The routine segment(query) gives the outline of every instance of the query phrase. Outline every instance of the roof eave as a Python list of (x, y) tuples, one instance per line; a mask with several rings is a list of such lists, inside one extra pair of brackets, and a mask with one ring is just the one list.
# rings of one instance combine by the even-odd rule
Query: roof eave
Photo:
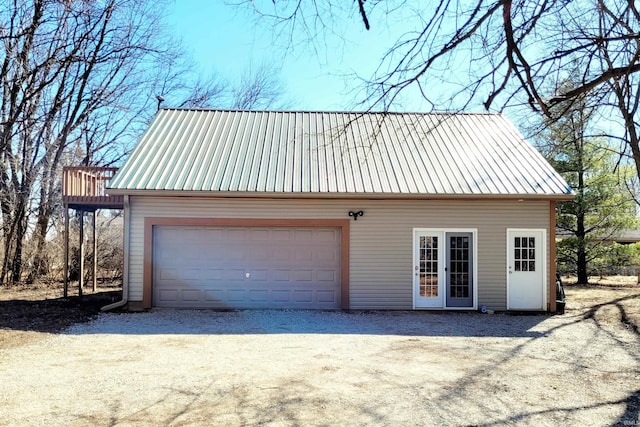
[(272, 198), (285, 199), (414, 199), (418, 200), (433, 199), (443, 199), (447, 200), (456, 199), (480, 199), (530, 200), (568, 201), (574, 198), (576, 194), (506, 194), (472, 193), (459, 194), (453, 193), (444, 194), (428, 193), (371, 193), (361, 192), (357, 193), (341, 192), (247, 192), (225, 191), (179, 190), (120, 189), (107, 189), (108, 195), (151, 196), (174, 197), (201, 197), (224, 198)]

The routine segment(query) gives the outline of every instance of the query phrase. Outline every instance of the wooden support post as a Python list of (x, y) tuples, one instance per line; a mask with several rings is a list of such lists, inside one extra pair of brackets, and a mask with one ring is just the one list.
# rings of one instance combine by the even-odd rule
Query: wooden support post
[(92, 222), (92, 241), (93, 245), (92, 270), (93, 290), (94, 294), (97, 290), (97, 244), (96, 225), (96, 221), (97, 209), (93, 211)]
[(83, 294), (84, 276), (84, 255), (85, 257), (84, 248), (84, 210), (79, 210), (80, 215), (79, 222), (79, 272), (79, 276), (78, 293), (81, 298)]
[(68, 208), (65, 204), (64, 209), (64, 261), (63, 278), (64, 282), (63, 289), (63, 297), (66, 298), (68, 297), (68, 284), (69, 262), (69, 217)]

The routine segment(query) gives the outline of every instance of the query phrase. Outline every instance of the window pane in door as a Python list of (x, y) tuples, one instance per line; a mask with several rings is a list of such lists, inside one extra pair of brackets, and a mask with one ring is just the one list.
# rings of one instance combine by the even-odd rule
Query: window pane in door
[(535, 271), (536, 258), (535, 249), (535, 237), (514, 237), (514, 271)]
[(449, 295), (453, 298), (468, 298), (470, 291), (469, 268), (470, 258), (469, 249), (470, 238), (466, 236), (451, 236), (449, 242), (449, 278), (450, 282), (449, 289)]
[(420, 261), (419, 282), (419, 288), (420, 296), (428, 298), (437, 297), (438, 295), (438, 255), (438, 236), (421, 236), (419, 244)]

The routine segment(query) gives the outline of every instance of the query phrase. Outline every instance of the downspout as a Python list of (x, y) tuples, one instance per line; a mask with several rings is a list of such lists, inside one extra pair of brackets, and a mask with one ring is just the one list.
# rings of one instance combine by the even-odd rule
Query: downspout
[(124, 236), (123, 247), (123, 279), (122, 298), (121, 300), (105, 306), (101, 308), (101, 311), (109, 311), (126, 305), (128, 301), (128, 289), (129, 267), (129, 253), (130, 227), (129, 196), (124, 194), (123, 207), (123, 216), (124, 228), (123, 232)]

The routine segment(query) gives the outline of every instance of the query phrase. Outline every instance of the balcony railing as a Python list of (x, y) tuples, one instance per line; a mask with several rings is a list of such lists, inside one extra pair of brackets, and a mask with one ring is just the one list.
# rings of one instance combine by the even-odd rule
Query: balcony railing
[(121, 209), (123, 206), (123, 196), (119, 195), (107, 195), (106, 190), (107, 184), (113, 177), (118, 169), (113, 167), (63, 167), (63, 203), (67, 206), (73, 208), (95, 209), (99, 208), (112, 209)]

